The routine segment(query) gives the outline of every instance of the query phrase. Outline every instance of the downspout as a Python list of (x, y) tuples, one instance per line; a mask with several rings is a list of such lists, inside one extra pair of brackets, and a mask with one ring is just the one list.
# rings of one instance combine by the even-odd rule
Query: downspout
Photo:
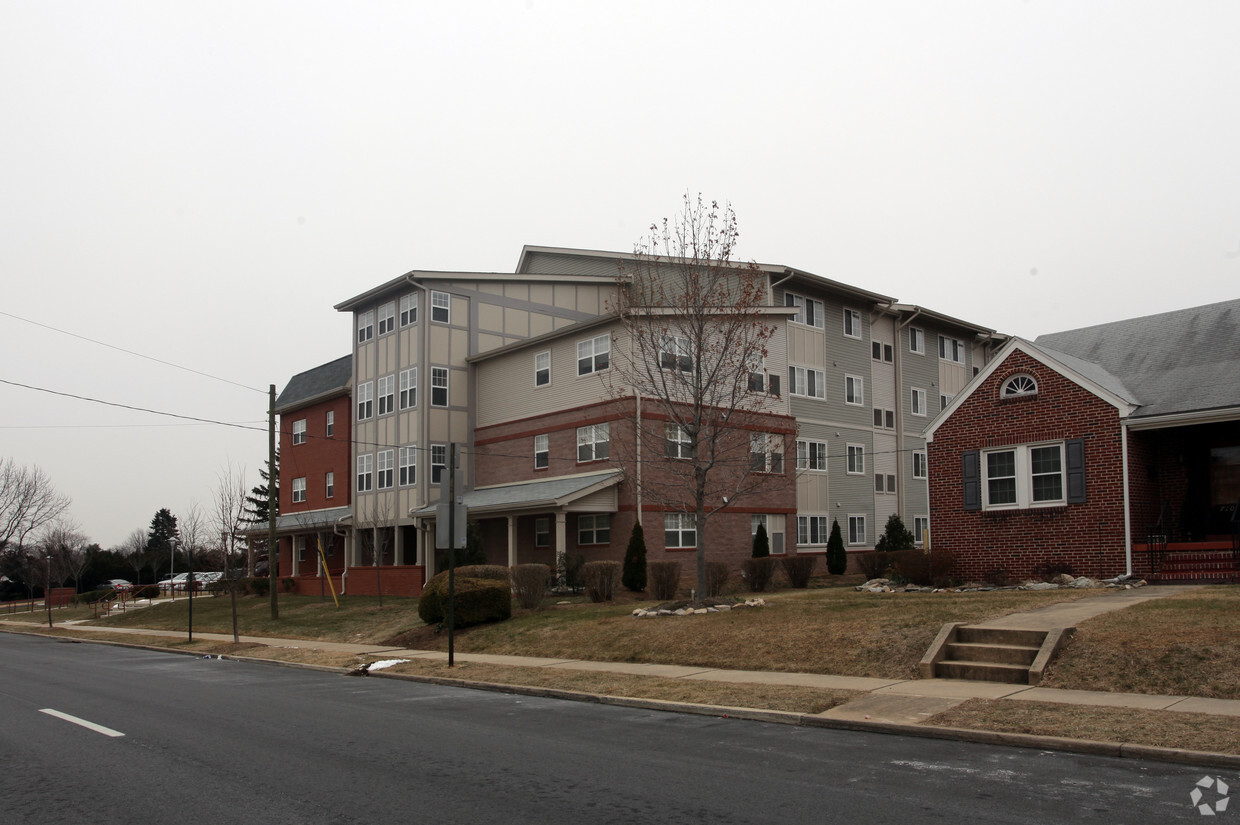
[(1121, 421), (1122, 481), (1124, 517), (1126, 576), (1133, 576), (1131, 522), (1128, 453), (1128, 421)]
[[(408, 283), (420, 291), (419, 308), (422, 315), (418, 324), (420, 340), (416, 362), (419, 373), (418, 381), (429, 390), (430, 384), (430, 376), (428, 366), (430, 327), (429, 317), (430, 307), (430, 289), (414, 278), (413, 273), (407, 273), (405, 277)], [(429, 428), (429, 394), (425, 394), (428, 403), (419, 406), (419, 448), (428, 458), (426, 479), (430, 478), (430, 464), (429, 459), (431, 447)], [(424, 585), (429, 581), (434, 567), (434, 548), (426, 546), (427, 531), (424, 524), (418, 522), (417, 526), (424, 569)], [(415, 505), (410, 511), (426, 509), (429, 501), (429, 484), (420, 484), (415, 487)]]
[[(341, 586), (340, 595), (345, 595), (346, 582), (349, 564), (348, 552), (346, 552), (341, 575)], [(333, 527), (333, 534), (345, 537), (347, 545), (347, 534), (341, 531), (341, 523), (347, 518), (351, 518), (352, 514), (340, 517)], [(330, 568), (327, 573), (330, 577)]]

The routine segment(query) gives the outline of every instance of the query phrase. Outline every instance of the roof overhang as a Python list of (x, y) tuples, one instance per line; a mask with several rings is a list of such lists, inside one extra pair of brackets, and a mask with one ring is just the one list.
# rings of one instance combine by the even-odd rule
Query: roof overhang
[[(313, 531), (340, 526), (349, 526), (352, 519), (351, 506), (287, 513), (277, 516), (276, 525), (277, 535), (288, 535)], [(257, 524), (245, 531), (243, 535), (261, 537), (269, 532), (269, 526), (265, 524)]]
[(900, 314), (927, 318), (942, 324), (953, 326), (969, 330), (979, 336), (1006, 339), (1007, 336), (996, 332), (996, 330), (976, 324), (916, 305), (896, 303), (892, 303), (887, 309)]
[(1223, 408), (1146, 416), (1131, 416), (1126, 423), (1127, 428), (1132, 431), (1163, 429), (1204, 424), (1223, 423), (1240, 420), (1240, 406)]
[[(514, 515), (571, 509), (574, 502), (618, 485), (624, 476), (618, 469), (603, 472), (522, 482), (478, 488), (460, 495), (461, 502), (472, 515), (483, 516)], [(434, 519), (436, 512), (435, 505), (410, 512), (413, 517)], [(609, 509), (603, 507), (603, 511), (616, 511), (614, 505)], [(601, 511), (596, 507), (592, 507), (591, 512)]]

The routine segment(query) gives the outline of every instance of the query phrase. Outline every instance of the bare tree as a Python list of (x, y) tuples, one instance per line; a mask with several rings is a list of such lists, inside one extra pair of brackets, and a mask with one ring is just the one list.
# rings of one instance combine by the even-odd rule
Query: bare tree
[(195, 554), (198, 558), (198, 563), (200, 567), (205, 563), (209, 563), (208, 542), (210, 527), (207, 516), (197, 502), (193, 502), (183, 513), (178, 522), (181, 545), (187, 554)]
[(233, 643), (239, 643), (237, 604), (237, 581), (235, 577), (237, 544), (243, 529), (246, 502), (245, 498), (244, 471), (230, 464), (219, 472), (212, 518), (214, 526), (221, 537), (225, 559), (225, 574), (223, 580), (228, 582), (232, 605)]
[(120, 553), (127, 563), (134, 571), (134, 584), (139, 584), (141, 571), (146, 566), (146, 547), (147, 539), (146, 532), (141, 529), (133, 529), (114, 550)]
[(89, 557), (87, 552), (88, 542), (86, 536), (79, 531), (78, 525), (70, 520), (61, 518), (45, 529), (40, 539), (40, 546), (54, 557), (54, 568), (60, 575), (60, 584), (71, 578), (75, 584), (75, 590), (80, 590), (81, 576), (89, 562)]
[(22, 555), (26, 539), (59, 517), (70, 505), (71, 499), (55, 490), (50, 480), (40, 468), (19, 466), (12, 458), (6, 458), (0, 465), (0, 553), (3, 557)]
[(626, 340), (612, 354), (612, 369), (605, 373), (615, 399), (634, 397), (636, 439), (611, 439), (611, 444), (645, 499), (691, 524), (696, 539), (696, 573), (698, 592), (706, 593), (707, 525), (713, 515), (770, 483), (773, 473), (782, 472), (787, 436), (767, 432), (774, 409), (763, 363), (781, 311), (768, 307), (768, 280), (756, 264), (732, 260), (739, 229), (733, 209), (686, 196), (680, 216), (651, 225), (649, 236), (638, 243), (632, 260), (621, 263), (615, 307)]

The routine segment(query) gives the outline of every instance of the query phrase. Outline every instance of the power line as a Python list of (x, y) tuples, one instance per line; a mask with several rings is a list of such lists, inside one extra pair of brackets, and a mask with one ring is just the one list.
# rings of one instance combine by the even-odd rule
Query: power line
[(268, 390), (261, 390), (227, 379), (137, 352), (71, 332), (0, 310), (0, 315), (8, 317), (65, 335), (154, 362), (255, 392), (267, 394)]

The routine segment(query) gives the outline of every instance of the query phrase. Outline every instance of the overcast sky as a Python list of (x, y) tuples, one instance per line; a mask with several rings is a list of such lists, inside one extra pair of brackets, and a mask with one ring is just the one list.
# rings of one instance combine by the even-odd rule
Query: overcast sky
[[(73, 501), (72, 516), (90, 538), (109, 548), (164, 506), (181, 515), (194, 501), (208, 508), (223, 467), (245, 467), (251, 485), (266, 455), (266, 386), (350, 352), (350, 323), (332, 305), (411, 269), (512, 271), (523, 243), (628, 251), (652, 221), (675, 213), (686, 190), (733, 203), (741, 224), (741, 258), (790, 265), (1024, 337), (1240, 297), (1240, 5), (1233, 2), (707, 2), (261, 2), (0, 1), (0, 347), (0, 382), (0, 396), (0, 456), (41, 467)], [(254, 431), (195, 423), (49, 394), (49, 390), (119, 404), (250, 426)], [(226, 381), (153, 362), (81, 338), (140, 353)]]

